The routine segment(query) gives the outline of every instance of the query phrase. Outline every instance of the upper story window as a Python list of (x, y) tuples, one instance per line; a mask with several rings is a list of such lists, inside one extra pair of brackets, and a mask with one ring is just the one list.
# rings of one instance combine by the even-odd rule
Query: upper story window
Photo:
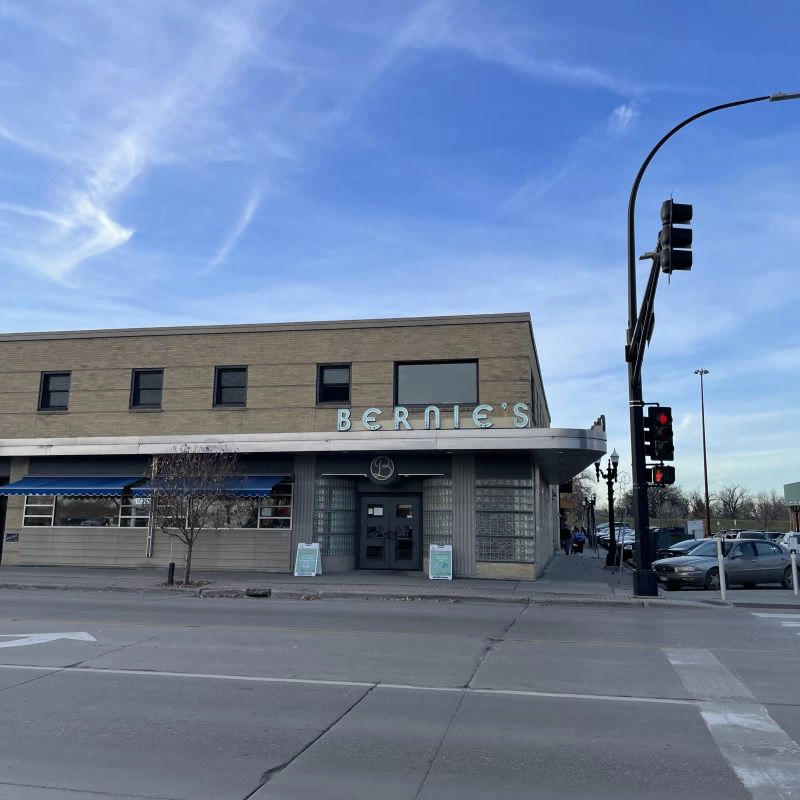
[(395, 404), (407, 406), (420, 405), (443, 405), (462, 404), (469, 405), (478, 403), (478, 361), (452, 361), (401, 363), (395, 364)]
[(349, 364), (342, 364), (338, 365), (318, 365), (317, 398), (317, 403), (341, 403), (350, 404), (351, 369)]
[(163, 370), (157, 369), (134, 369), (132, 373), (132, 381), (130, 407), (134, 409), (160, 409), (162, 400), (163, 376)]
[(244, 407), (246, 403), (247, 379), (247, 367), (217, 367), (215, 371), (214, 405), (228, 407)]
[(39, 404), (39, 410), (68, 410), (71, 376), (71, 372), (44, 372), (41, 377)]

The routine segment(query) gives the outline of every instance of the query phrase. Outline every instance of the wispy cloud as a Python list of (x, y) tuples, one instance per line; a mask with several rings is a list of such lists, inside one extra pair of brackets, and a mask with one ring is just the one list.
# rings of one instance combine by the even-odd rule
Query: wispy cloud
[(609, 131), (613, 134), (618, 135), (624, 132), (635, 120), (639, 116), (639, 112), (633, 103), (627, 103), (616, 106), (609, 117), (608, 126)]
[(482, 61), (496, 63), (533, 80), (560, 85), (604, 89), (617, 94), (630, 96), (643, 93), (644, 88), (638, 83), (616, 75), (602, 68), (586, 63), (571, 63), (547, 52), (550, 48), (543, 37), (531, 36), (529, 31), (506, 28), (498, 30), (464, 13), (464, 4), (443, 0), (436, 0), (422, 8), (403, 32), (403, 44), (407, 47), (460, 50)]
[(241, 213), (236, 223), (225, 239), (212, 260), (202, 272), (202, 274), (207, 274), (215, 269), (226, 261), (230, 252), (249, 225), (262, 200), (262, 194), (258, 191), (254, 190), (249, 196)]
[[(80, 263), (116, 248), (132, 239), (134, 229), (120, 221), (120, 207), (131, 186), (152, 167), (184, 160), (205, 146), (206, 132), (220, 133), (208, 112), (228, 88), (233, 77), (258, 55), (251, 38), (255, 20), (251, 4), (237, 4), (236, 9), (196, 15), (180, 59), (171, 58), (172, 42), (163, 42), (165, 50), (159, 50), (160, 39), (154, 31), (148, 40), (137, 40), (136, 35), (150, 36), (146, 18), (128, 18), (129, 26), (121, 25), (121, 19), (107, 20), (100, 4), (89, 4), (86, 37), (101, 29), (111, 38), (104, 45), (88, 47), (89, 58), (60, 98), (60, 106), (38, 107), (39, 116), (51, 118), (41, 130), (52, 130), (51, 140), (41, 145), (24, 132), (13, 132), (6, 126), (0, 128), (1, 138), (30, 152), (45, 156), (58, 151), (67, 167), (57, 183), (50, 183), (40, 197), (41, 207), (28, 209), (27, 215), (39, 222), (38, 229), (21, 230), (5, 249), (11, 262), (64, 281)], [(145, 62), (132, 68), (122, 65), (146, 41), (156, 50), (152, 65)], [(49, 34), (69, 42), (81, 32), (50, 29)], [(20, 215), (14, 203), (5, 202), (0, 209)], [(89, 105), (84, 116), (80, 107)]]

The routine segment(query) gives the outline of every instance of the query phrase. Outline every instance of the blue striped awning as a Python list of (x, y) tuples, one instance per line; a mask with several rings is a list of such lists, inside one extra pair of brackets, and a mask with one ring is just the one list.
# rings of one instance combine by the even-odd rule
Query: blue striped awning
[(121, 496), (124, 489), (136, 482), (142, 480), (142, 476), (112, 477), (89, 477), (85, 476), (77, 477), (36, 477), (28, 476), (16, 482), (0, 487), (0, 495), (32, 495), (85, 496)]
[[(262, 497), (270, 495), (273, 487), (289, 476), (237, 476), (225, 482), (224, 489), (226, 493), (236, 497)], [(154, 487), (158, 490), (158, 482), (150, 483), (135, 487), (131, 490), (134, 497), (150, 496)]]

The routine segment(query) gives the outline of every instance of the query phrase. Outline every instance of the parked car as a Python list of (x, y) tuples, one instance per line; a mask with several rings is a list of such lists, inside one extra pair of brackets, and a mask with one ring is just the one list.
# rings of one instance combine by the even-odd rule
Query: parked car
[(671, 545), (667, 548), (662, 548), (657, 550), (657, 557), (660, 559), (675, 557), (686, 555), (706, 539), (687, 539)]
[(770, 538), (766, 531), (762, 530), (733, 528), (721, 531), (725, 539), (758, 539), (767, 540)]
[[(632, 541), (635, 537), (634, 530), (624, 523), (623, 525), (615, 525), (615, 540), (619, 543), (623, 541), (626, 536)], [(598, 538), (599, 542), (602, 546), (607, 548), (610, 538), (610, 534), (608, 528), (602, 532), (598, 530)]]
[(780, 535), (780, 537), (774, 542), (787, 552), (790, 552), (792, 545), (792, 540), (794, 540), (799, 551), (800, 551), (800, 532), (788, 532)]
[(753, 530), (743, 530), (737, 531), (735, 535), (727, 537), (726, 538), (738, 539), (763, 540), (768, 542), (771, 538), (767, 531), (761, 530)]
[[(721, 544), (723, 552), (726, 581), (729, 585), (754, 586), (760, 583), (780, 583), (786, 589), (793, 589), (791, 567), (788, 553), (775, 544), (761, 540), (723, 540)], [(713, 590), (719, 590), (720, 580), (717, 558), (717, 542), (713, 539), (705, 539), (687, 555), (653, 561), (653, 567), (659, 580), (669, 590), (679, 589), (683, 586), (695, 586)]]

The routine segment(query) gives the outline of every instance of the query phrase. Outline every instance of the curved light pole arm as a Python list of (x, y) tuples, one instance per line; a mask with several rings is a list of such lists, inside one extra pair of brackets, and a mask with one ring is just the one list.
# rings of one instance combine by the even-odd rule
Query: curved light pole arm
[(628, 207), (628, 267), (629, 289), (629, 311), (628, 344), (630, 340), (637, 316), (636, 299), (636, 281), (635, 268), (636, 264), (634, 226), (635, 204), (640, 183), (647, 168), (655, 155), (659, 150), (673, 135), (686, 126), (697, 119), (720, 110), (768, 100), (794, 99), (795, 95), (786, 95), (775, 94), (746, 99), (714, 106), (697, 113), (679, 123), (660, 139), (647, 156), (639, 169), (632, 186)]

